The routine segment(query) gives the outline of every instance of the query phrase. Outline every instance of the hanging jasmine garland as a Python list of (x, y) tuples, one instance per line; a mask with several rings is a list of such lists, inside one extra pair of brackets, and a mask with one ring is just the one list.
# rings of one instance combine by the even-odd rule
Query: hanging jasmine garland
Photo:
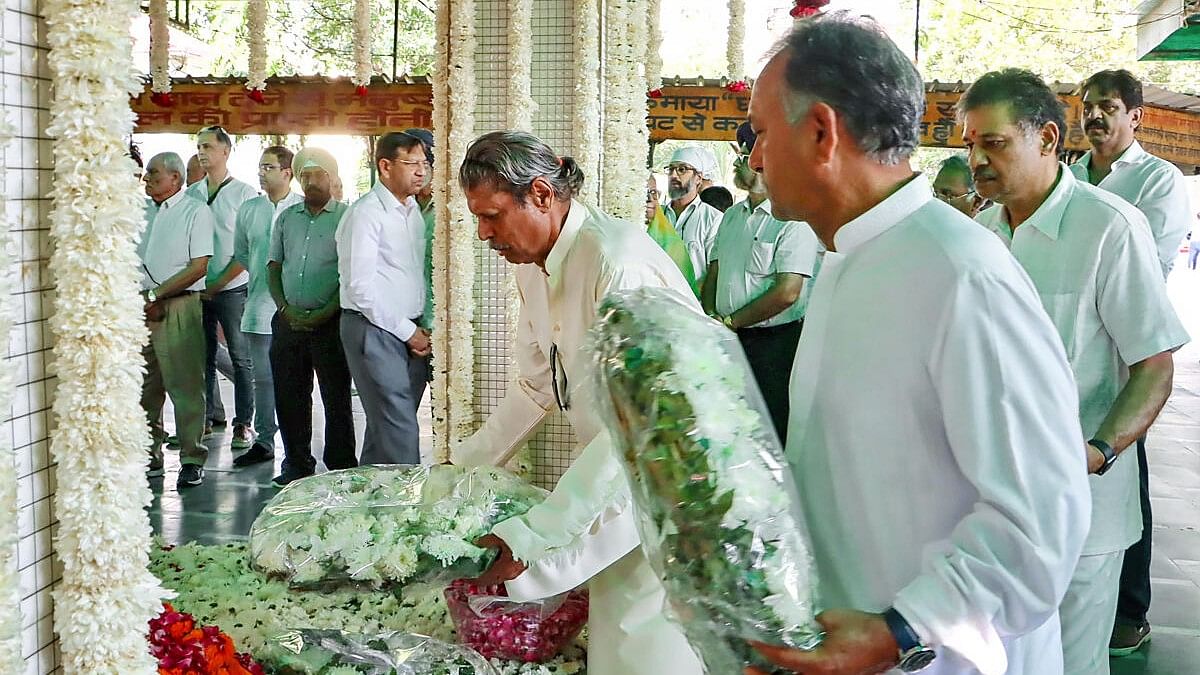
[(745, 0), (728, 0), (729, 22), (727, 33), (727, 74), (729, 81), (738, 81), (743, 79), (745, 74), (744, 43), (745, 39)]
[(662, 60), (660, 50), (662, 41), (661, 18), (661, 6), (662, 0), (649, 0), (648, 7), (648, 26), (649, 32), (647, 46), (646, 65), (645, 69), (648, 89), (652, 92), (658, 91), (662, 86)]
[(149, 54), (151, 81), (152, 100), (161, 105), (170, 105), (171, 101), (170, 95), (171, 87), (169, 72), (169, 23), (166, 0), (150, 0), (148, 11), (150, 22), (150, 50)]
[(449, 98), (446, 74), (449, 68), (449, 29), (450, 7), (448, 1), (438, 3), (435, 15), (436, 48), (434, 73), (432, 77), (433, 103), (432, 115), (435, 158), (432, 181), (435, 222), (432, 246), (432, 292), (435, 298), (432, 336), (432, 362), (434, 374), (431, 386), (434, 461), (443, 462), (449, 458), (449, 435), (447, 397), (448, 372), (446, 367), (449, 350), (448, 330), (450, 325), (446, 302), (449, 297), (450, 272), (448, 265), (449, 212), (446, 206), (451, 172), (448, 148), (448, 110)]
[(600, 123), (601, 118), (600, 63), (600, 14), (597, 0), (577, 0), (576, 5), (575, 26), (577, 38), (575, 56), (576, 69), (574, 105), (574, 150), (576, 158), (585, 176), (582, 197), (587, 202), (597, 204), (599, 199), (601, 134)]
[(644, 201), (645, 157), (648, 150), (648, 133), (645, 123), (646, 113), (646, 84), (644, 72), (639, 67), (646, 53), (648, 36), (646, 0), (610, 0), (606, 6), (606, 39), (605, 116), (603, 170), (603, 207), (608, 213), (631, 222), (641, 222)]
[(365, 95), (372, 76), (370, 22), (370, 0), (355, 0), (354, 29), (354, 42), (355, 72), (351, 80), (357, 87), (358, 95)]
[(261, 102), (261, 92), (266, 86), (265, 80), (266, 76), (267, 58), (265, 35), (267, 16), (266, 0), (248, 0), (245, 11), (245, 15), (249, 44), (248, 76), (246, 86), (251, 92), (250, 96)]
[[(24, 666), (21, 660), (21, 619), (17, 553), (18, 529), (17, 468), (10, 434), (0, 435), (0, 515), (0, 571), (0, 672), (20, 672)], [(12, 225), (7, 211), (5, 195), (0, 195), (0, 337), (7, 339), (11, 332), (14, 316), (12, 271), (14, 263), (11, 236)], [(0, 410), (10, 410), (13, 396), (13, 368), (8, 360), (0, 364)], [(16, 133), (5, 112), (0, 112), (0, 148), (7, 147)], [(5, 184), (5, 166), (0, 164), (0, 184)], [(0, 57), (7, 52), (4, 43), (0, 41)]]
[(533, 132), (533, 118), (538, 106), (531, 95), (532, 75), (531, 67), (532, 55), (532, 0), (508, 0), (509, 26), (508, 36), (509, 50), (508, 108), (506, 118), (508, 128), (529, 132)]
[(47, 27), (48, 61), (55, 92), (47, 134), (54, 139), (54, 196), (50, 230), (56, 246), (49, 265), (57, 283), (58, 308), (49, 322), (55, 335), (54, 357), (59, 380), (53, 406), (56, 422), (50, 450), (58, 475), (54, 508), (60, 524), (54, 547), (62, 565), (62, 580), (54, 592), (54, 631), (59, 635), (64, 671), (71, 673), (118, 673), (136, 675), (156, 672), (146, 644), (147, 621), (159, 614), (166, 592), (147, 570), (150, 528), (145, 510), (152, 500), (148, 483), (141, 479), (148, 465), (149, 428), (140, 403), (143, 363), (141, 348), (146, 342), (135, 245), (144, 226), (144, 204), (125, 142), (134, 126), (128, 98), (140, 90), (129, 46), (128, 27), (139, 10), (136, 0), (112, 0), (100, 3), (77, 0), (45, 0), (42, 7)]

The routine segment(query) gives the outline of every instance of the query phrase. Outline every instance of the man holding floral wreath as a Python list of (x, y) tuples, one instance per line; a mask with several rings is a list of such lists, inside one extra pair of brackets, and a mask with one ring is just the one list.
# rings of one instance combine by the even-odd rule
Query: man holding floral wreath
[(694, 294), (671, 258), (640, 227), (616, 219), (573, 199), (585, 178), (572, 157), (559, 157), (536, 136), (508, 130), (484, 135), (471, 144), (459, 174), (471, 212), (478, 217), (478, 236), (514, 264), (521, 305), (515, 346), (518, 374), (501, 403), (478, 432), (454, 449), (451, 460), (458, 465), (505, 464), (555, 408), (566, 413), (583, 448), (548, 499), (525, 514), (500, 523), (479, 545), (499, 548), (502, 556), (484, 576), (484, 583), (506, 582), (510, 597), (525, 599), (548, 597), (587, 583), (590, 591), (589, 636), (596, 648), (589, 651), (588, 670), (592, 675), (700, 675), (701, 666), (681, 631), (663, 616), (664, 589), (641, 551), (627, 482), (586, 384), (590, 356), (581, 347), (597, 315), (598, 302), (610, 292), (647, 286), (671, 289), (699, 310)]

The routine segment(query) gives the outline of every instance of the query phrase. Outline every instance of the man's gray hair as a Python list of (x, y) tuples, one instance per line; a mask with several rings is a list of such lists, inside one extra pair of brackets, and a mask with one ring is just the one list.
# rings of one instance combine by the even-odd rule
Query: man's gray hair
[(469, 147), (459, 172), (460, 183), (465, 191), (484, 185), (491, 185), (495, 190), (511, 193), (518, 204), (523, 204), (534, 180), (541, 177), (548, 181), (559, 200), (572, 199), (582, 187), (584, 176), (574, 159), (566, 156), (560, 157), (546, 144), (534, 135), (519, 131), (497, 131), (480, 136)]
[(183, 161), (177, 153), (168, 151), (160, 153), (154, 156), (147, 165), (148, 169), (150, 164), (158, 162), (165, 171), (178, 174), (182, 180), (186, 175), (186, 169)]
[(873, 20), (840, 11), (805, 19), (775, 46), (774, 53), (785, 58), (785, 81), (784, 108), (792, 124), (799, 121), (816, 102), (825, 103), (838, 112), (861, 150), (880, 164), (893, 165), (909, 157), (920, 143), (919, 126), (925, 110), (924, 82), (915, 66)]

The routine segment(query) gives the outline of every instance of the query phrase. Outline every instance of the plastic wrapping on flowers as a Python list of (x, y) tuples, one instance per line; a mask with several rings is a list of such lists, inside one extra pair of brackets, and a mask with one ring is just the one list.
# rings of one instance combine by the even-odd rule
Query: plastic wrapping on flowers
[(420, 581), (443, 583), (462, 577), (476, 577), (491, 564), (493, 551), (476, 547), (473, 542), (489, 532), (497, 522), (524, 513), (548, 494), (504, 470), (493, 467), (464, 468), (447, 465), (421, 466), (394, 465), (361, 467), (330, 472), (291, 483), (266, 505), (250, 530), (251, 559), (258, 570), (287, 580), (295, 588), (318, 588), (348, 582), (378, 587)]
[(816, 614), (816, 580), (806, 531), (786, 461), (762, 399), (735, 334), (692, 308), (671, 290), (645, 288), (612, 294), (602, 301), (599, 320), (592, 330), (597, 398), (627, 473), (637, 507), (643, 547), (666, 588), (670, 613), (711, 673), (737, 673), (747, 664), (771, 668), (745, 642), (749, 639), (802, 649), (814, 648), (822, 638)]
[(479, 655), (467, 648), (442, 642), (426, 636), (401, 632), (388, 632), (375, 635), (361, 635), (332, 630), (299, 629), (286, 632), (272, 638), (266, 648), (266, 659), (273, 672), (283, 675), (496, 675), (496, 671)]
[(460, 640), (487, 658), (498, 658), (534, 663), (543, 663), (555, 657), (578, 636), (588, 619), (588, 595), (586, 590), (580, 589), (554, 597), (532, 602), (516, 602), (508, 599), (503, 585), (480, 586), (466, 579), (453, 581), (445, 590), (446, 603)]

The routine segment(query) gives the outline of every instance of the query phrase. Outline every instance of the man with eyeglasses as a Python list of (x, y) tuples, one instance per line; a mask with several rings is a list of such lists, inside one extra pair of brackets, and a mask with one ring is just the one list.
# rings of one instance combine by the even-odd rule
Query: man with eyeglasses
[(560, 157), (539, 139), (527, 133), (507, 131), (487, 134), (472, 142), (458, 174), (470, 211), (478, 217), (478, 237), (514, 266), (521, 303), (514, 348), (519, 371), (503, 399), (478, 432), (452, 451), (452, 460), (458, 465), (506, 464), (554, 410), (565, 411), (582, 449), (547, 500), (523, 515), (500, 522), (479, 544), (502, 549), (499, 560), (485, 575), (485, 583), (505, 583), (510, 597), (525, 599), (547, 598), (585, 583), (590, 591), (588, 672), (594, 675), (699, 675), (702, 669), (680, 630), (663, 616), (664, 590), (640, 549), (628, 485), (586, 382), (591, 356), (584, 347), (601, 299), (610, 292), (647, 286), (674, 290), (686, 302), (700, 308), (677, 267), (640, 227), (614, 218), (575, 199), (585, 177), (572, 157)]
[(239, 208), (236, 220), (233, 259), (243, 266), (249, 274), (246, 304), (241, 323), (243, 338), (249, 346), (254, 370), (255, 426), (255, 440), (248, 451), (233, 460), (234, 466), (241, 467), (272, 460), (274, 456), (274, 438), (278, 430), (275, 406), (274, 381), (270, 361), (270, 348), (272, 336), (271, 320), (276, 308), (270, 294), (267, 269), (272, 230), (280, 214), (286, 209), (303, 201), (303, 196), (291, 189), (293, 152), (284, 146), (271, 146), (262, 152), (258, 167), (259, 182), (265, 193), (246, 202)]
[(428, 379), (431, 349), (429, 331), (422, 327), (426, 293), (425, 274), (425, 223), (414, 195), (419, 193), (430, 170), (421, 138), (405, 132), (391, 132), (380, 137), (374, 150), (379, 179), (372, 189), (351, 206), (337, 229), (341, 308), (340, 332), (347, 359), (367, 419), (360, 464), (420, 464), (420, 453), (417, 411)]
[(197, 136), (197, 158), (207, 177), (188, 188), (189, 195), (208, 204), (214, 216), (214, 255), (209, 261), (205, 292), (202, 297), (206, 346), (206, 411), (210, 426), (217, 421), (220, 395), (217, 377), (218, 325), (223, 335), (233, 363), (235, 406), (231, 447), (234, 451), (251, 447), (250, 427), (254, 413), (253, 368), (248, 346), (243, 338), (240, 327), (247, 298), (248, 272), (233, 256), (236, 215), (241, 205), (258, 194), (254, 187), (233, 177), (228, 170), (228, 162), (232, 149), (232, 140), (223, 128), (214, 126), (201, 129)]
[(748, 192), (748, 197), (726, 211), (720, 225), (712, 260), (704, 277), (701, 298), (705, 312), (737, 334), (780, 440), (786, 442), (789, 405), (789, 378), (802, 327), (808, 296), (819, 266), (822, 249), (815, 234), (806, 222), (780, 221), (773, 217), (765, 183), (760, 175), (749, 167), (748, 158), (756, 139), (748, 123), (743, 123), (737, 130), (739, 153), (735, 166), (735, 186)]
[(357, 466), (351, 397), (351, 376), (339, 332), (340, 303), (336, 232), (348, 206), (332, 198), (332, 178), (338, 174), (338, 162), (327, 150), (311, 147), (300, 150), (293, 162), (305, 200), (282, 211), (273, 229), (268, 266), (269, 290), (277, 308), (272, 320), (271, 364), (275, 387), (276, 411), (285, 454), (281, 472), (271, 483), (279, 488), (315, 473), (316, 461), (312, 453), (312, 393), (314, 372), (320, 386), (325, 422), (323, 460), (329, 470)]
[(722, 215), (720, 211), (699, 199), (704, 167), (710, 164), (706, 151), (696, 146), (684, 146), (675, 151), (667, 167), (669, 206), (665, 211), (668, 218), (687, 246), (693, 269), (698, 277), (702, 277), (707, 269), (715, 242), (718, 228)]
[(965, 156), (956, 154), (943, 161), (932, 185), (936, 197), (957, 209), (965, 215), (973, 219), (990, 203), (975, 191), (974, 179)]

